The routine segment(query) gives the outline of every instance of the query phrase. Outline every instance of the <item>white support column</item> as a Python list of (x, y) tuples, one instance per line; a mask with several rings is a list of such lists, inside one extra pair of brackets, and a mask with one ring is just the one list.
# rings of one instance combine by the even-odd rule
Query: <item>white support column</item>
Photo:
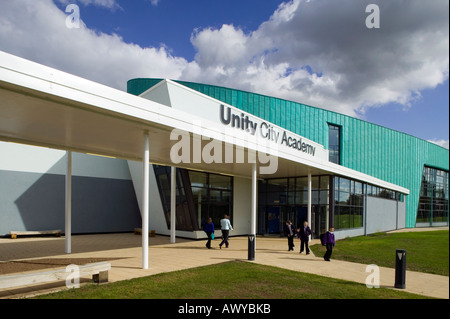
[(255, 162), (252, 166), (252, 183), (251, 206), (251, 220), (250, 235), (248, 239), (248, 260), (255, 260), (256, 242), (256, 234), (257, 206), (257, 165)]
[(171, 171), (171, 209), (170, 226), (171, 224), (170, 233), (170, 241), (172, 244), (176, 243), (176, 168), (172, 166)]
[(144, 136), (144, 142), (143, 165), (143, 176), (142, 211), (141, 215), (142, 219), (142, 269), (149, 269), (149, 253), (148, 255), (149, 247), (149, 160), (150, 162), (149, 153), (149, 136), (147, 131)]
[[(312, 215), (312, 178), (311, 173), (308, 173), (308, 206), (307, 210), (308, 218), (308, 222), (311, 229), (312, 229), (312, 219), (311, 221)], [(311, 234), (309, 239), (311, 240)]]
[(65, 192), (65, 254), (71, 254), (71, 210), (72, 202), (71, 198), (72, 188), (72, 152), (67, 150), (67, 164)]

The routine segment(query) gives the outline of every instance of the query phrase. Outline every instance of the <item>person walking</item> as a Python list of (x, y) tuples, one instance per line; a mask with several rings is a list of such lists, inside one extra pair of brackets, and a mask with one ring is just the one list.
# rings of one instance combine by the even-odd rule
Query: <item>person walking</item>
[(288, 241), (288, 251), (294, 250), (294, 240), (296, 232), (295, 228), (290, 220), (287, 220), (284, 229), (284, 233), (286, 237), (287, 235)]
[(329, 262), (332, 254), (333, 247), (335, 247), (335, 242), (334, 227), (330, 227), (329, 231), (327, 231), (324, 235), (323, 239), (323, 243), (326, 247), (326, 252), (324, 256), (324, 260)]
[(204, 224), (203, 229), (207, 235), (208, 236), (208, 240), (206, 244), (207, 249), (211, 249), (211, 240), (213, 239), (212, 237), (214, 233), (215, 229), (214, 228), (214, 224), (211, 217), (209, 217), (207, 222), (208, 223)]
[(309, 255), (310, 253), (309, 244), (310, 236), (312, 233), (307, 221), (304, 221), (303, 225), (304, 226), (299, 229), (298, 236), (299, 237), (301, 242), (300, 253), (301, 254), (305, 249), (306, 247), (306, 255)]
[(226, 248), (230, 247), (229, 246), (228, 238), (229, 236), (229, 231), (233, 230), (233, 228), (231, 225), (228, 214), (225, 214), (223, 219), (220, 220), (222, 235), (223, 241), (219, 244), (220, 250), (225, 243)]

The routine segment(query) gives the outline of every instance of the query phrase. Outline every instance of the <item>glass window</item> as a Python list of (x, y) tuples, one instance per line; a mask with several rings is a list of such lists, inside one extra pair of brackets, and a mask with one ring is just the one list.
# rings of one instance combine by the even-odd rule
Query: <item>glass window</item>
[(270, 192), (286, 192), (288, 188), (288, 184), (287, 179), (270, 179), (272, 180), (268, 180), (268, 186), (267, 191)]
[(296, 204), (303, 205), (307, 205), (308, 203), (308, 193), (307, 191), (297, 192), (298, 197), (296, 197)]
[(346, 179), (341, 177), (340, 179), (339, 177), (339, 190), (341, 191), (350, 192), (350, 180)]
[(329, 188), (329, 176), (321, 176), (320, 179), (320, 190), (328, 190)]
[(354, 186), (355, 188), (354, 193), (360, 195), (363, 193), (362, 190), (362, 183), (358, 182), (355, 182)]
[(329, 201), (329, 195), (328, 191), (320, 191), (320, 196), (319, 194), (320, 199), (320, 201), (319, 199), (320, 204), (324, 205), (328, 205)]
[(340, 164), (340, 130), (341, 130), (340, 126), (329, 124), (329, 161), (333, 163), (341, 165)]
[(448, 172), (428, 167), (424, 167), (419, 201), (417, 213), (416, 223), (421, 223), (427, 225), (433, 225), (433, 223), (439, 223), (440, 226), (444, 223), (448, 224)]
[(334, 199), (335, 205), (339, 205), (339, 191), (336, 190), (334, 193)]
[(319, 178), (318, 176), (312, 176), (311, 181), (312, 185), (312, 189), (315, 190), (316, 190), (320, 189)]
[(363, 203), (363, 193), (364, 185), (360, 182), (340, 177), (334, 177), (334, 184), (335, 204), (334, 210), (335, 228), (338, 230), (355, 228), (359, 228), (363, 227), (363, 214), (364, 210)]
[(350, 205), (350, 193), (346, 192), (339, 192), (339, 205)]
[(319, 203), (319, 196), (320, 192), (316, 190), (313, 190), (311, 194), (312, 200), (312, 205), (318, 205)]
[[(304, 176), (302, 177), (269, 179), (265, 181), (266, 186), (259, 189), (260, 205), (264, 205), (265, 209), (263, 222), (259, 221), (259, 231), (271, 233), (275, 229), (282, 229), (283, 224), (279, 227), (273, 224), (282, 223), (289, 219), (296, 225), (302, 222), (306, 215), (308, 200), (308, 177)], [(325, 231), (329, 214), (329, 184), (330, 176), (312, 176), (312, 188), (311, 193), (313, 209), (313, 214), (315, 214), (314, 225), (312, 229), (314, 238), (324, 231)], [(274, 214), (272, 210), (279, 211), (279, 216), (276, 217), (277, 222), (269, 217)]]
[(306, 177), (296, 178), (296, 188), (299, 190), (307, 190), (308, 188), (308, 178)]
[(211, 188), (222, 189), (229, 189), (231, 188), (232, 178), (228, 176), (218, 175), (213, 174), (209, 174), (209, 183)]
[(335, 229), (340, 229), (339, 224), (340, 226), (340, 206), (335, 206), (334, 215), (334, 225)]
[(350, 228), (350, 207), (346, 206), (341, 206), (340, 209), (340, 216), (339, 218), (340, 222), (338, 226), (337, 224), (337, 229), (346, 229)]
[(214, 201), (218, 202), (222, 201), (221, 198), (221, 191), (219, 190), (212, 190), (211, 188), (210, 193), (210, 201)]
[(267, 190), (267, 185), (266, 181), (259, 181), (258, 186), (258, 191), (261, 193), (265, 193)]
[(354, 207), (353, 210), (353, 227), (357, 228), (359, 227), (363, 227), (363, 208), (361, 207)]
[(207, 174), (200, 172), (191, 171), (189, 172), (189, 176), (190, 178), (192, 187), (201, 187), (206, 188), (207, 186)]
[[(182, 169), (177, 169), (177, 181), (176, 194), (177, 192), (176, 206), (177, 230), (192, 231), (201, 229), (203, 224), (206, 223), (208, 217), (212, 218), (216, 228), (220, 228), (219, 222), (225, 212), (232, 218), (233, 200), (232, 201), (233, 187), (233, 177), (227, 176), (219, 175)], [(162, 166), (155, 165), (154, 168), (156, 179), (160, 193), (167, 224), (170, 228), (170, 198), (171, 194), (170, 190), (171, 168)]]

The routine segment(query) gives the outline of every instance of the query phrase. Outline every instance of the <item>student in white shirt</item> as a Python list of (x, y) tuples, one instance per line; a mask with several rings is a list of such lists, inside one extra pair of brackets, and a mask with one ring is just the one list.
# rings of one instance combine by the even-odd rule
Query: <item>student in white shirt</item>
[(229, 231), (234, 229), (233, 228), (229, 220), (229, 215), (227, 214), (225, 214), (223, 219), (220, 220), (222, 235), (223, 239), (219, 246), (221, 250), (224, 243), (227, 249), (229, 246), (228, 238), (229, 236)]

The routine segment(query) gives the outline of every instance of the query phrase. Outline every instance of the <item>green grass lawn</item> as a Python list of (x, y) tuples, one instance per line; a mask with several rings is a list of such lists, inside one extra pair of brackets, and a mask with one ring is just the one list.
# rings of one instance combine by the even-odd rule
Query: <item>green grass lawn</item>
[(386, 288), (368, 289), (365, 285), (341, 280), (287, 270), (279, 268), (244, 262), (229, 262), (221, 264), (162, 274), (103, 285), (88, 284), (79, 288), (37, 297), (41, 299), (323, 299), (327, 298), (344, 299), (421, 299), (426, 297)]
[[(395, 268), (395, 253), (396, 249), (406, 249), (407, 253), (406, 258), (408, 270), (416, 271), (449, 276), (449, 231), (444, 230), (442, 231), (391, 233), (393, 234), (379, 233), (364, 237), (355, 237), (337, 241), (332, 258), (342, 260), (367, 264), (375, 264), (379, 266)], [(320, 245), (313, 245), (311, 248), (316, 256), (322, 256), (326, 249)]]

